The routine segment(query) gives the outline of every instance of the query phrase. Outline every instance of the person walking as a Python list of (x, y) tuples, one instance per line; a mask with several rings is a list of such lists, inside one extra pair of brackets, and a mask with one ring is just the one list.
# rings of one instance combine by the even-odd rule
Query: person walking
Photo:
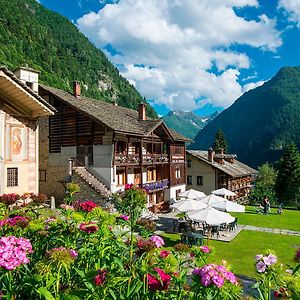
[(270, 204), (269, 199), (266, 195), (263, 200), (263, 204), (264, 212), (265, 216), (268, 212), (270, 207)]

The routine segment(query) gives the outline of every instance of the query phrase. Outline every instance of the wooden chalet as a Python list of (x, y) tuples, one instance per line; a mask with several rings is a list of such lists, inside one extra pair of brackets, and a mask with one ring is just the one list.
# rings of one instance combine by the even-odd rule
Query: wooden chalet
[(40, 85), (39, 94), (58, 111), (55, 115), (45, 119), (42, 126), (41, 141), (43, 149), (40, 160), (40, 167), (45, 171), (45, 181), (41, 183), (41, 189), (49, 194), (59, 190), (58, 183), (53, 181), (52, 173), (62, 178), (67, 172), (71, 158), (73, 162), (72, 169), (80, 175), (83, 180), (91, 181), (102, 195), (124, 190), (126, 184), (134, 184), (145, 188), (149, 193), (149, 206), (156, 210), (185, 189), (186, 170), (185, 145), (187, 139), (167, 127), (162, 120), (155, 120), (146, 118), (146, 105), (142, 102), (137, 111), (101, 101), (81, 96), (79, 83), (75, 82), (73, 93), (66, 92), (55, 88)]
[(216, 189), (225, 188), (236, 193), (238, 198), (247, 196), (249, 193), (251, 188), (251, 184), (257, 171), (237, 160), (237, 156), (234, 154), (224, 154), (222, 149), (216, 152), (211, 149), (207, 151), (197, 150), (187, 150), (187, 187), (202, 191), (207, 194)]

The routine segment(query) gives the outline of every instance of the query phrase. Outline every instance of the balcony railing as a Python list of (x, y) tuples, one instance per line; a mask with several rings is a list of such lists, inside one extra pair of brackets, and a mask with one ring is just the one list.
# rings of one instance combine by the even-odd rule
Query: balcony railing
[(115, 163), (118, 164), (122, 165), (123, 164), (139, 164), (140, 162), (140, 158), (139, 154), (116, 154), (115, 157)]
[(143, 156), (143, 163), (165, 163), (169, 162), (168, 155), (166, 154), (146, 154), (144, 155)]
[(143, 184), (142, 186), (146, 191), (151, 192), (155, 190), (164, 189), (168, 187), (169, 186), (169, 182), (168, 179), (163, 179), (163, 180), (147, 183)]

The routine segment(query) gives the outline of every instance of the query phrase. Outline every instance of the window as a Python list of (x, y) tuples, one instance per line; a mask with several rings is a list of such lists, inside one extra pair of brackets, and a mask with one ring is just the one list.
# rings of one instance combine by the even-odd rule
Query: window
[(197, 176), (197, 185), (203, 185), (203, 176)]
[(181, 178), (181, 169), (178, 167), (177, 166), (175, 173), (176, 179)]
[(189, 158), (187, 161), (187, 167), (191, 167), (191, 160)]
[(179, 194), (181, 193), (181, 189), (179, 189), (175, 191), (176, 195), (176, 200), (180, 199), (179, 198)]
[(14, 187), (18, 186), (18, 168), (7, 168), (7, 187)]
[(192, 177), (193, 176), (189, 175), (187, 177), (187, 185), (192, 185)]
[(138, 185), (141, 184), (141, 170), (137, 169), (134, 169), (134, 184)]
[(148, 168), (147, 171), (147, 181), (155, 181), (156, 179), (156, 169), (152, 168)]
[(123, 185), (125, 185), (126, 181), (126, 175), (124, 171), (125, 170), (118, 170), (116, 174), (116, 183), (118, 186)]
[(39, 181), (46, 181), (46, 170), (39, 170)]

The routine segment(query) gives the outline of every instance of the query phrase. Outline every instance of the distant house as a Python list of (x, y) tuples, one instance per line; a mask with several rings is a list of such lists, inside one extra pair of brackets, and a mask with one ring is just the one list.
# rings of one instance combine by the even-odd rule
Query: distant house
[(73, 94), (51, 87), (40, 85), (39, 94), (57, 110), (56, 115), (42, 119), (40, 145), (42, 150), (40, 157), (40, 167), (45, 175), (44, 181), (39, 182), (41, 190), (49, 195), (54, 194), (58, 197), (63, 197), (62, 181), (68, 173), (80, 183), (83, 190), (87, 188), (84, 182), (91, 188), (86, 197), (91, 197), (91, 193), (95, 192), (101, 196), (106, 196), (112, 193), (123, 190), (127, 184), (133, 184), (146, 188), (148, 192), (148, 205), (156, 210), (163, 206), (163, 203), (175, 198), (181, 192), (185, 190), (186, 170), (185, 147), (186, 138), (169, 129), (162, 120), (155, 120), (146, 118), (146, 105), (142, 103), (137, 111), (101, 101), (81, 96), (79, 83), (74, 82)]
[(55, 110), (52, 106), (37, 94), (38, 88), (38, 72), (27, 68), (19, 68), (13, 73), (4, 67), (0, 67), (0, 195), (12, 193), (23, 194), (28, 192), (37, 193), (39, 190), (39, 178), (38, 159), (39, 155), (38, 138), (38, 117), (45, 116), (53, 115)]
[(191, 188), (202, 191), (207, 194), (209, 194), (214, 190), (221, 188), (226, 188), (238, 194), (237, 197), (245, 197), (250, 191), (252, 178), (257, 172), (256, 170), (248, 166), (237, 160), (237, 156), (234, 154), (224, 154), (222, 150), (216, 152), (211, 149), (207, 151), (197, 150), (187, 150), (187, 188)]

